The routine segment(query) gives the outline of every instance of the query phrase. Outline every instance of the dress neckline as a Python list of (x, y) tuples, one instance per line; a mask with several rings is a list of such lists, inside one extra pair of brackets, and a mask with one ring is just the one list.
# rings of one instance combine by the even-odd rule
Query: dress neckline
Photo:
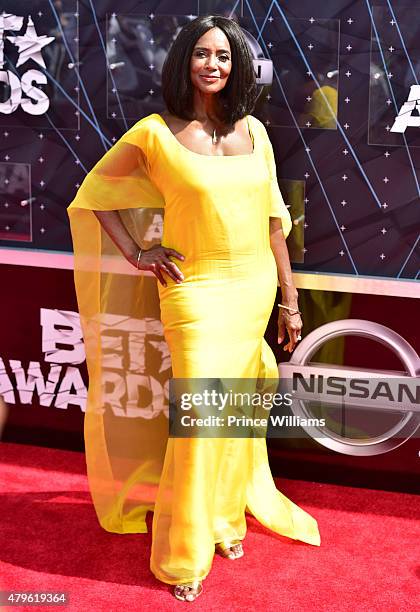
[(178, 145), (181, 149), (195, 156), (203, 158), (220, 158), (224, 159), (229, 158), (253, 158), (256, 154), (256, 143), (255, 138), (250, 126), (251, 123), (249, 119), (249, 115), (246, 115), (247, 124), (249, 133), (253, 143), (253, 152), (246, 154), (224, 155), (210, 155), (198, 153), (190, 149), (184, 145), (177, 139), (175, 135), (169, 127), (167, 123), (163, 117), (159, 113), (154, 113), (155, 116), (159, 118), (161, 122)]

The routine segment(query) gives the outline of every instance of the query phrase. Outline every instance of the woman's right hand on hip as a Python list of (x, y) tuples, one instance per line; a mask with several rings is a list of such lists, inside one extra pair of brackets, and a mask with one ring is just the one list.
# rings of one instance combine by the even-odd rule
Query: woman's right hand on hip
[(171, 257), (175, 257), (183, 261), (186, 257), (174, 249), (165, 247), (161, 245), (155, 245), (148, 249), (142, 251), (139, 261), (137, 261), (138, 250), (135, 256), (129, 257), (129, 260), (136, 268), (153, 272), (159, 281), (164, 286), (168, 285), (163, 275), (165, 273), (169, 275), (175, 282), (180, 283), (184, 280), (184, 276), (175, 263), (168, 258)]

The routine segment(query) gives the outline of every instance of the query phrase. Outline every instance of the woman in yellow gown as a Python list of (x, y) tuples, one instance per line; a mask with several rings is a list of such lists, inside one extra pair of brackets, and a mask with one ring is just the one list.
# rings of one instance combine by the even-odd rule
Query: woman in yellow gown
[[(75, 253), (75, 283), (85, 344), (89, 383), (85, 423), (86, 458), (90, 489), (100, 525), (112, 533), (145, 533), (147, 511), (153, 510), (151, 570), (158, 579), (173, 586), (176, 598), (191, 602), (202, 592), (202, 581), (210, 571), (215, 549), (231, 560), (243, 555), (242, 542), (246, 533), (245, 510), (274, 532), (315, 545), (321, 544), (316, 520), (276, 489), (268, 463), (265, 438), (168, 437), (167, 405), (168, 383), (163, 376), (169, 360), (173, 379), (220, 378), (278, 380), (277, 360), (263, 337), (276, 296), (278, 273), (286, 309), (279, 313), (279, 341), (287, 327), (289, 342), (285, 348), (293, 351), (301, 325), (285, 240), (291, 229), (291, 219), (278, 188), (273, 150), (264, 125), (250, 113), (256, 100), (256, 88), (251, 56), (240, 27), (232, 20), (216, 15), (196, 18), (180, 31), (166, 59), (162, 77), (164, 98), (170, 113), (147, 115), (129, 129), (88, 174), (68, 209)], [(163, 215), (163, 233), (155, 243)]]

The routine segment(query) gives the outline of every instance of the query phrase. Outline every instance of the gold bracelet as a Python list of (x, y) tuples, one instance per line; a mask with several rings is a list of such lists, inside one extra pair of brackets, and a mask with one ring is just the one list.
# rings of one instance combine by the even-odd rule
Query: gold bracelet
[(300, 310), (292, 308), (281, 304), (277, 304), (278, 306), (279, 307), (284, 308), (288, 310), (294, 311), (296, 311), (290, 314), (302, 314)]
[(141, 256), (142, 250), (140, 247), (139, 252), (137, 258), (137, 269), (139, 269), (140, 258)]

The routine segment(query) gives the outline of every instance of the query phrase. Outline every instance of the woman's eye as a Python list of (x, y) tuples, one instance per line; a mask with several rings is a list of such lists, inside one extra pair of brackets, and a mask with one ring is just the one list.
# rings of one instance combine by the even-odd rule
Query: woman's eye
[[(224, 62), (229, 61), (229, 57), (225, 55), (221, 55), (223, 56), (219, 56), (219, 60), (221, 60)], [(195, 53), (196, 58), (197, 57), (202, 57), (206, 55), (204, 51), (199, 51)]]

